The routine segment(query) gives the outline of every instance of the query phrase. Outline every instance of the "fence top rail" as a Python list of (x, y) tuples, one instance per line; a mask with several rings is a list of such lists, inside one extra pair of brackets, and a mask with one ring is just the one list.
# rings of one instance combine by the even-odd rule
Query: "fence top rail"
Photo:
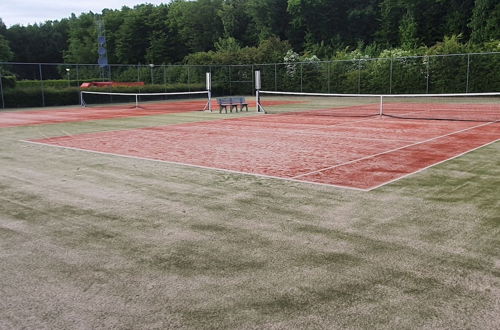
[[(139, 67), (146, 68), (151, 69), (149, 68), (166, 67), (201, 67), (222, 66), (228, 66), (226, 65), (216, 65), (212, 64), (200, 65), (173, 64), (156, 64), (152, 67), (148, 64), (110, 64), (101, 69), (109, 67), (134, 67), (138, 68)], [(32, 65), (55, 66), (90, 66), (97, 67), (101, 68), (99, 64), (79, 63), (49, 63), (27, 62), (0, 62), (0, 65)]]
[[(160, 64), (152, 66), (149, 64), (109, 64), (108, 67), (135, 67), (139, 68), (141, 67), (146, 68), (169, 67), (205, 67), (209, 68), (218, 67), (233, 67), (256, 66), (286, 65), (291, 64), (313, 64), (324, 63), (347, 62), (372, 61), (381, 60), (394, 60), (412, 58), (424, 58), (445, 57), (460, 56), (483, 55), (500, 55), (500, 52), (474, 52), (470, 53), (448, 54), (422, 55), (401, 56), (395, 57), (378, 57), (350, 59), (343, 59), (324, 61), (307, 62), (301, 61), (303, 62), (283, 63), (285, 62), (277, 63), (265, 63), (243, 64), (214, 64), (196, 65), (174, 64)], [(98, 64), (80, 63), (47, 63), (25, 62), (0, 62), (0, 65), (33, 65), (56, 66), (91, 66), (98, 67)]]
[(486, 96), (500, 96), (500, 92), (493, 92), (471, 93), (454, 93), (432, 94), (352, 94), (330, 93), (319, 93), (297, 92), (268, 91), (259, 91), (259, 94), (289, 95), (296, 96), (313, 96), (336, 97), (371, 97), (378, 98), (385, 97), (389, 98), (406, 97), (423, 97), (421, 98), (430, 97), (463, 97)]

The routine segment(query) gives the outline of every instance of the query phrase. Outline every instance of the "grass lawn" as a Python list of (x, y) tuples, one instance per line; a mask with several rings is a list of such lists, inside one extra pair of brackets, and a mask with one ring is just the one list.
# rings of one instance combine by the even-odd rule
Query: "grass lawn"
[(64, 329), (81, 328), (154, 329), (158, 328), (215, 329), (233, 328), (314, 329), (352, 328), (500, 328), (500, 141), (369, 192), (364, 192), (87, 152), (26, 143), (22, 140), (64, 135), (216, 119), (249, 114), (182, 113), (155, 116), (6, 128), (0, 128), (0, 329)]

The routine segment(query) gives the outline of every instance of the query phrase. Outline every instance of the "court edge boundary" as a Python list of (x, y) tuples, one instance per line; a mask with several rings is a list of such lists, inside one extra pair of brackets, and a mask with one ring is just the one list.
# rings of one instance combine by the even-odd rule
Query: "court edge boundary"
[(324, 168), (302, 174), (297, 175), (291, 178), (294, 179), (310, 175), (319, 173), (330, 170), (336, 168), (348, 165), (365, 160), (394, 152), (429, 142), (461, 133), (481, 127), (497, 123), (495, 122), (489, 122), (466, 128), (446, 134), (435, 137), (422, 141), (415, 142), (410, 144), (389, 150), (374, 154), (366, 156), (356, 159), (339, 164), (334, 165)]
[(281, 177), (262, 174), (245, 172), (225, 169), (192, 164), (154, 159), (150, 158), (126, 155), (113, 153), (96, 151), (92, 150), (79, 148), (56, 145), (47, 143), (37, 142), (26, 140), (19, 140), (22, 142), (30, 144), (40, 145), (65, 149), (87, 152), (104, 155), (109, 155), (133, 159), (150, 161), (171, 164), (203, 169), (238, 174), (261, 177), (306, 184), (310, 184), (314, 185), (332, 187), (356, 191), (369, 192), (413, 175), (448, 161), (462, 156), (466, 154), (482, 148), (491, 145), (500, 141), (500, 139), (498, 139), (487, 143), (451, 157), (440, 161), (399, 177), (369, 188), (359, 188), (348, 186), (324, 183)]
[(422, 168), (410, 173), (405, 174), (402, 176), (398, 178), (393, 179), (381, 184), (375, 186), (370, 188), (368, 191), (370, 191), (384, 186), (405, 178), (411, 175), (413, 175), (428, 169), (435, 166), (439, 165), (443, 163), (454, 159), (465, 155), (476, 150), (486, 147), (495, 143), (500, 142), (500, 138), (496, 140), (492, 141), (464, 152), (451, 157), (440, 161)]
[(26, 140), (19, 140), (19, 141), (30, 144), (40, 145), (59, 148), (64, 149), (87, 152), (104, 155), (108, 155), (121, 157), (133, 159), (150, 161), (171, 164), (216, 171), (247, 175), (251, 176), (255, 176), (265, 178), (277, 179), (281, 180), (288, 181), (305, 184), (311, 184), (315, 185), (333, 187), (351, 190), (367, 192), (373, 189), (372, 188), (366, 189), (347, 186), (330, 184), (324, 183), (301, 180), (295, 179), (262, 174), (245, 172), (220, 168), (198, 165), (179, 162), (169, 161), (150, 158), (135, 156), (126, 155), (114, 153), (104, 152), (87, 149), (72, 147), (63, 146), (47, 143), (38, 142)]

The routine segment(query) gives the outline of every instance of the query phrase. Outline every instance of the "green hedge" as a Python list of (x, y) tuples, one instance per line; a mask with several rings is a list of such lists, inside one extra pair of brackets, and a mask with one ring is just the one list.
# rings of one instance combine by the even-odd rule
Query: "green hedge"
[(48, 87), (43, 89), (43, 94), (41, 88), (12, 88), (4, 91), (4, 96), (5, 106), (8, 108), (33, 107), (50, 106), (71, 105), (75, 105), (79, 104), (79, 88), (75, 88), (57, 89)]
[(132, 86), (103, 87), (96, 87), (81, 89), (87, 91), (106, 92), (134, 93), (151, 93), (174, 92), (196, 91), (205, 90), (205, 84), (186, 84), (178, 83), (180, 84), (156, 85)]
[[(6, 108), (37, 107), (48, 106), (79, 105), (79, 96), (80, 88), (75, 87), (67, 88), (60, 88), (48, 87), (44, 85), (43, 91), (41, 86), (20, 88), (20, 87), (4, 89), (4, 100)], [(188, 86), (187, 84), (173, 84), (171, 85), (150, 85), (125, 87), (125, 86), (110, 88), (96, 88), (83, 89), (87, 91), (109, 92), (132, 93), (147, 93), (170, 92), (179, 92), (190, 91), (204, 90), (205, 84), (192, 84)]]
[(1, 76), (2, 87), (5, 89), (10, 88), (14, 88), (16, 85), (16, 77), (14, 76), (8, 75), (10, 76)]
[[(133, 90), (138, 92), (151, 89), (151, 91), (155, 91), (164, 92), (165, 90), (170, 91), (186, 91), (191, 85), (191, 89), (204, 88), (204, 84), (190, 83), (192, 84), (182, 83), (167, 83), (167, 85), (161, 84), (147, 84), (143, 86), (133, 86), (129, 87), (125, 86), (117, 87), (113, 87), (114, 91), (123, 88), (127, 89), (130, 88), (134, 88)], [(70, 87), (78, 87), (85, 82), (101, 81), (98, 79), (74, 80), (67, 80), (62, 79), (58, 80), (43, 80), (43, 88), (51, 88), (64, 89)], [(40, 80), (19, 80), (15, 83), (15, 77), (10, 77), (6, 76), (2, 78), (14, 78), (14, 85), (9, 87), (30, 88), (41, 88), (42, 84)], [(103, 88), (110, 89), (106, 87), (95, 87), (101, 91)]]
[[(56, 80), (43, 80), (43, 86), (49, 88), (57, 88), (59, 89), (71, 87), (78, 87), (84, 82), (88, 82), (97, 81), (100, 79), (76, 80), (71, 80), (60, 79)], [(40, 88), (42, 84), (40, 80), (18, 80), (16, 86), (22, 88)]]

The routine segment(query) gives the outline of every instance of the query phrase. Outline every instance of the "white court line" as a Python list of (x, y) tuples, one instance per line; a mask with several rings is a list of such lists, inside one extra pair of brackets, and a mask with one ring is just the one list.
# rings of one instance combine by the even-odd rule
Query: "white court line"
[(422, 141), (414, 143), (404, 146), (396, 148), (386, 151), (366, 156), (346, 162), (338, 164), (317, 170), (302, 174), (292, 177), (294, 179), (318, 173), (335, 168), (347, 165), (364, 160), (376, 157), (382, 155), (390, 153), (410, 147), (421, 144), (436, 140), (441, 138), (449, 136), (470, 130), (480, 127), (490, 125), (496, 122), (488, 122), (453, 132), (443, 135), (432, 138)]
[(239, 171), (205, 166), (179, 162), (161, 160), (150, 158), (126, 155), (114, 153), (96, 151), (92, 150), (73, 147), (69, 147), (57, 145), (46, 143), (37, 142), (26, 140), (19, 140), (22, 142), (31, 144), (40, 145), (59, 148), (64, 149), (80, 151), (93, 153), (98, 154), (115, 156), (133, 159), (150, 161), (171, 164), (180, 165), (190, 167), (198, 168), (231, 173), (255, 176), (259, 177), (276, 179), (300, 183), (304, 184), (304, 183), (317, 185), (322, 186), (326, 186), (346, 189), (358, 191), (369, 191), (369, 189), (358, 188), (349, 186), (338, 185), (315, 182), (283, 177), (262, 174)]
[(407, 177), (414, 174), (421, 172), (432, 167), (443, 163), (448, 161), (459, 157), (464, 155), (468, 153), (479, 149), (490, 145), (500, 141), (500, 139), (496, 139), (498, 140), (492, 141), (490, 142), (475, 148), (471, 149), (459, 154), (433, 164), (427, 166), (410, 173), (408, 173), (399, 177), (367, 189), (367, 191), (370, 191), (386, 185), (397, 181)]
[[(232, 170), (211, 167), (186, 163), (154, 159), (150, 158), (126, 155), (114, 153), (96, 151), (92, 150), (73, 147), (62, 146), (46, 143), (23, 140), (20, 141), (26, 143), (79, 151), (88, 152), (98, 154), (115, 156), (133, 159), (143, 160), (184, 166), (218, 171), (246, 175), (251, 175), (259, 177), (275, 179), (300, 183), (304, 183), (322, 186), (341, 188), (350, 190), (368, 192), (401, 179), (447, 161), (461, 156), (472, 151), (476, 150), (494, 143), (500, 141), (500, 139), (496, 140), (454, 156), (442, 161), (438, 162), (404, 175), (400, 177), (369, 188), (360, 188), (344, 185), (337, 185), (297, 179), (298, 176), (289, 178), (269, 175)], [(454, 132), (417, 143), (411, 144), (414, 145), (419, 144), (455, 134), (479, 127), (494, 124), (495, 123), (487, 123)], [(408, 145), (408, 146), (397, 148), (393, 150), (365, 157), (338, 165), (339, 166), (343, 165), (364, 159), (374, 157), (380, 154), (388, 153), (393, 151), (403, 149), (412, 145)], [(336, 165), (331, 168), (337, 167)]]

